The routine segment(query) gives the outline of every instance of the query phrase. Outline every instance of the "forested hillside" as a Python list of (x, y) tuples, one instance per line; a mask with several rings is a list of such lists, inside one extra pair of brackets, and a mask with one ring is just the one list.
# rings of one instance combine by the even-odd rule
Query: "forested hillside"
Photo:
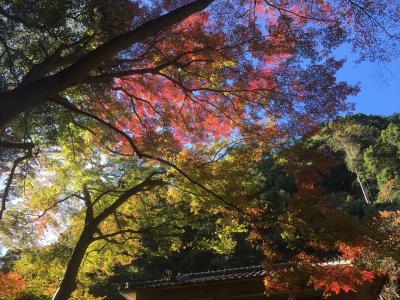
[(348, 170), (356, 174), (357, 180), (363, 192), (363, 197), (366, 202), (372, 202), (376, 204), (397, 205), (399, 200), (400, 166), (400, 115), (395, 115), (388, 117), (356, 115), (331, 124), (323, 131), (322, 138), (326, 140), (328, 145), (335, 151), (342, 151), (345, 155), (345, 159)]

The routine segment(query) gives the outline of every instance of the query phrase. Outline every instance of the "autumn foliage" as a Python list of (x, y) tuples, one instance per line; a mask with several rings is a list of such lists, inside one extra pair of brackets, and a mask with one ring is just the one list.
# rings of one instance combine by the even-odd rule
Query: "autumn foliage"
[[(295, 298), (308, 286), (319, 291), (326, 296), (355, 291), (361, 286), (378, 280), (383, 274), (370, 264), (363, 263), (364, 258), (371, 258), (375, 256), (364, 235), (373, 232), (360, 227), (361, 220), (351, 214), (342, 207), (340, 196), (334, 195), (323, 183), (329, 181), (333, 171), (342, 160), (324, 146), (318, 146), (318, 142), (313, 144), (311, 135), (275, 156), (277, 163), (287, 175), (286, 180), (292, 181), (291, 193), (285, 198), (276, 201), (282, 201), (281, 207), (271, 207), (264, 208), (264, 213), (260, 207), (253, 209), (254, 215), (253, 230), (249, 237), (252, 241), (260, 242), (265, 256), (264, 267), (267, 272), (264, 282), (267, 294), (280, 293), (286, 293)], [(275, 222), (267, 219), (271, 219), (271, 215), (275, 216)], [(381, 249), (376, 252), (385, 252)], [(367, 225), (371, 222), (367, 219)]]
[[(313, 21), (307, 18), (325, 15), (333, 16), (333, 8), (327, 3), (281, 3), (282, 8), (276, 8), (258, 0), (254, 10), (253, 3), (224, 3), (216, 3), (217, 9), (201, 12), (191, 16), (156, 38), (143, 43), (142, 49), (128, 58), (123, 59), (123, 64), (110, 71), (87, 78), (86, 83), (97, 88), (82, 99), (82, 108), (90, 109), (119, 129), (127, 132), (135, 142), (138, 151), (167, 156), (186, 144), (205, 144), (223, 138), (236, 138), (255, 139), (264, 144), (266, 140), (278, 142), (290, 135), (303, 133), (315, 124), (349, 108), (344, 98), (357, 93), (358, 88), (336, 80), (334, 74), (344, 62), (333, 59), (319, 59), (319, 55), (311, 44), (307, 45), (298, 42), (304, 35), (311, 39), (318, 39), (322, 33), (306, 28)], [(123, 153), (132, 153), (132, 143), (117, 134), (116, 141)], [(306, 57), (316, 61), (305, 67), (300, 62)], [(101, 81), (111, 81), (110, 85), (104, 85)], [(282, 11), (293, 11), (288, 16)], [(246, 8), (249, 12), (242, 15)], [(332, 35), (332, 39), (340, 38)]]
[[(361, 60), (382, 61), (389, 58), (399, 39), (399, 5), (396, 1), (298, 0), (222, 0), (130, 1), (126, 0), (94, 1), (63, 1), (5, 0), (0, 9), (0, 149), (0, 168), (8, 174), (0, 208), (1, 238), (11, 248), (26, 249), (41, 248), (42, 252), (25, 254), (21, 261), (50, 260), (55, 271), (44, 270), (52, 285), (62, 279), (54, 300), (65, 300), (75, 292), (85, 295), (92, 274), (110, 275), (114, 263), (128, 263), (146, 247), (146, 237), (182, 233), (191, 225), (186, 216), (204, 214), (217, 216), (213, 234), (217, 237), (203, 243), (210, 248), (222, 252), (234, 248), (233, 234), (251, 228), (251, 238), (260, 245), (267, 265), (283, 262), (296, 265), (314, 276), (299, 280), (327, 292), (351, 291), (359, 282), (372, 280), (372, 275), (351, 266), (337, 266), (330, 275), (321, 264), (332, 255), (341, 254), (349, 258), (362, 255), (349, 237), (360, 228), (356, 218), (341, 207), (340, 200), (320, 183), (330, 174), (337, 160), (320, 149), (305, 147), (299, 137), (315, 131), (319, 124), (331, 121), (352, 107), (346, 97), (358, 94), (359, 87), (338, 80), (336, 74), (344, 63), (333, 55), (335, 49), (344, 44), (351, 44)], [(257, 166), (265, 157), (274, 160), (287, 186), (264, 197), (258, 190), (264, 179)], [(172, 252), (184, 246), (177, 236), (162, 240)], [(57, 240), (48, 247), (39, 244), (52, 229)], [(380, 195), (384, 199), (396, 186), (396, 174), (391, 174), (393, 180)], [(372, 159), (368, 168), (372, 172), (380, 162)], [(1, 275), (17, 282), (19, 277), (10, 273)], [(267, 285), (279, 289), (274, 278)], [(388, 138), (381, 137), (385, 149)], [(282, 286), (295, 290), (295, 284)], [(286, 274), (279, 282), (292, 278)]]
[(14, 272), (10, 272), (6, 273), (0, 272), (0, 297), (5, 297), (3, 296), (12, 297), (18, 294), (18, 292), (26, 286), (26, 282), (25, 281), (18, 273)]

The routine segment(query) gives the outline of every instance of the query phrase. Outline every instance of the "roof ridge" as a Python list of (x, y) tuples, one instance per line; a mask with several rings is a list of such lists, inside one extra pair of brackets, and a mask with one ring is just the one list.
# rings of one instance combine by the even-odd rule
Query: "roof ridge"
[[(175, 277), (144, 281), (130, 283), (126, 282), (125, 289), (132, 287), (141, 288), (164, 287), (186, 284), (203, 283), (205, 282), (238, 279), (255, 278), (265, 276), (267, 272), (261, 265), (254, 265), (252, 266), (246, 266), (208, 271), (188, 273), (178, 273)], [(336, 259), (318, 263), (318, 265), (327, 267), (337, 265), (342, 265), (351, 264), (350, 260)], [(281, 267), (285, 266), (284, 271), (293, 271), (293, 264), (287, 263), (280, 263), (278, 264), (274, 264), (275, 267)]]
[(219, 280), (223, 280), (239, 278), (245, 278), (256, 277), (264, 275), (264, 271), (260, 265), (254, 265), (252, 266), (246, 266), (233, 268), (229, 268), (216, 270), (199, 272), (187, 273), (179, 273), (173, 278), (166, 278), (154, 280), (136, 282), (130, 283), (126, 282), (125, 289), (132, 287), (142, 288), (145, 287), (159, 287), (164, 286), (185, 284), (197, 282), (203, 282)]
[(260, 269), (262, 268), (261, 265), (254, 265), (252, 266), (245, 266), (241, 267), (229, 268), (213, 270), (204, 271), (200, 272), (187, 273), (183, 273), (180, 275), (196, 275), (211, 274), (223, 272), (232, 271), (242, 271), (252, 269)]

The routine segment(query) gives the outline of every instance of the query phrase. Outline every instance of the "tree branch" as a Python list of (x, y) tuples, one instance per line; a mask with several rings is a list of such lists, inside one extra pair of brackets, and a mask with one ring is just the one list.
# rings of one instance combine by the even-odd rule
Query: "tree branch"
[(95, 115), (85, 111), (79, 108), (65, 98), (59, 96), (57, 97), (53, 97), (49, 99), (67, 108), (72, 111), (88, 117), (95, 120), (121, 135), (126, 139), (134, 151), (138, 156), (140, 159), (141, 157), (141, 153), (133, 140), (128, 134), (109, 123), (100, 118)]
[(34, 148), (34, 144), (30, 142), (18, 143), (4, 141), (0, 141), (0, 148), (12, 149), (27, 150), (31, 150)]
[(6, 204), (7, 200), (10, 190), (17, 166), (23, 161), (29, 158), (32, 158), (32, 150), (30, 149), (25, 155), (20, 157), (15, 160), (10, 171), (3, 194), (0, 211), (0, 220), (2, 220), (3, 214), (6, 209)]
[(189, 54), (193, 54), (208, 50), (210, 47), (205, 47), (196, 50), (184, 52), (178, 55), (173, 59), (154, 67), (149, 68), (135, 69), (115, 72), (113, 73), (106, 73), (98, 75), (87, 77), (83, 80), (83, 83), (92, 83), (101, 82), (115, 78), (119, 78), (127, 76), (149, 74), (159, 74), (161, 70), (162, 70), (170, 66), (175, 66), (180, 68), (184, 68), (188, 66), (193, 63), (198, 62), (213, 61), (209, 59), (194, 59), (184, 63), (180, 63), (179, 59)]
[(43, 217), (46, 213), (60, 204), (73, 197), (75, 197), (83, 200), (79, 195), (75, 194), (71, 194), (59, 200), (52, 205), (45, 209), (41, 214), (36, 217), (35, 221), (36, 221)]
[(212, 0), (196, 0), (170, 12), (148, 21), (136, 28), (118, 36), (101, 45), (78, 60), (68, 67), (53, 75), (20, 85), (16, 89), (0, 93), (0, 128), (2, 128), (8, 121), (17, 116), (20, 112), (25, 111), (43, 103), (49, 97), (81, 82), (97, 66), (134, 44), (142, 41), (182, 21), (193, 14), (203, 10), (214, 1)]
[(203, 10), (213, 2), (213, 0), (197, 0), (182, 6), (168, 13), (146, 22), (142, 25), (119, 36), (101, 45), (97, 48), (68, 68), (56, 75), (58, 78), (69, 78), (72, 84), (79, 82), (83, 78), (95, 67), (101, 63), (107, 58), (111, 57), (119, 52), (128, 48), (132, 45), (158, 33), (159, 32), (168, 29), (169, 27), (182, 21), (191, 15), (195, 13)]
[[(78, 53), (79, 47), (84, 47), (80, 45), (81, 43), (85, 44), (85, 40), (89, 40), (86, 35), (85, 37), (71, 44), (64, 44), (55, 49), (54, 52), (41, 62), (37, 64), (35, 64), (25, 76), (22, 82), (27, 83), (38, 79), (46, 75), (49, 71), (54, 71), (58, 68), (71, 64), (83, 56), (83, 54)], [(76, 46), (80, 46), (70, 54), (65, 56), (62, 56), (63, 51), (67, 50)]]
[(249, 216), (244, 210), (226, 200), (222, 197), (216, 193), (199, 182), (195, 180), (175, 164), (166, 160), (162, 158), (147, 154), (141, 151), (136, 145), (132, 138), (128, 134), (117, 128), (111, 124), (92, 114), (82, 110), (77, 107), (66, 99), (61, 97), (57, 97), (57, 99), (52, 98), (56, 102), (78, 113), (89, 117), (97, 121), (106, 126), (110, 129), (116, 132), (124, 137), (132, 147), (132, 148), (139, 158), (147, 158), (151, 160), (156, 161), (173, 168), (186, 178), (192, 183), (196, 185), (205, 191), (219, 200), (227, 206), (230, 207), (244, 215)]
[(87, 186), (85, 184), (83, 187), (83, 199), (87, 208), (86, 209), (85, 220), (85, 224), (87, 224), (91, 221), (92, 221), (94, 217), (93, 206), (92, 202), (91, 201), (91, 196)]
[(119, 197), (109, 206), (101, 213), (93, 219), (93, 223), (97, 225), (109, 216), (131, 197), (136, 194), (147, 190), (152, 187), (158, 186), (163, 184), (165, 182), (161, 179), (153, 179), (152, 180), (153, 176), (161, 174), (160, 172), (153, 172), (144, 180), (140, 183), (134, 186), (127, 190)]
[(94, 237), (93, 238), (94, 242), (95, 241), (103, 239), (105, 240), (109, 238), (114, 237), (118, 235), (122, 235), (127, 233), (134, 234), (139, 234), (144, 232), (145, 231), (138, 230), (126, 229), (122, 229), (124, 230), (119, 230), (119, 231), (108, 234), (104, 234), (99, 231), (98, 234), (98, 236)]

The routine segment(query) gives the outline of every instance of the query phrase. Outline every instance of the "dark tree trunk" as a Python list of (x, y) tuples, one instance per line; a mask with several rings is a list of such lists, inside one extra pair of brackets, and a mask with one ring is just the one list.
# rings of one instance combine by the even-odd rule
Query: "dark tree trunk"
[(4, 92), (0, 94), (0, 128), (2, 128), (10, 121), (16, 117), (22, 112), (28, 111), (34, 107), (39, 105), (41, 101), (35, 97), (34, 98), (35, 94), (30, 94), (23, 91), (17, 90), (12, 91)]
[(56, 94), (66, 88), (65, 83), (66, 80), (55, 76), (50, 76), (48, 77), (42, 78), (35, 81), (22, 84), (14, 89), (0, 93), (0, 128), (2, 128), (10, 121), (16, 117), (22, 112), (28, 111), (46, 102), (46, 97)]
[(67, 300), (77, 287), (77, 278), (81, 264), (85, 256), (87, 249), (94, 240), (93, 237), (98, 229), (98, 225), (115, 211), (132, 196), (148, 188), (163, 184), (162, 179), (152, 180), (152, 176), (158, 173), (153, 173), (143, 181), (127, 190), (122, 194), (109, 206), (101, 213), (96, 217), (93, 216), (93, 209), (89, 193), (86, 201), (87, 207), (84, 227), (77, 243), (69, 260), (61, 282), (59, 287), (52, 299), (53, 300)]
[(92, 238), (97, 226), (90, 225), (92, 226), (85, 226), (69, 260), (61, 282), (59, 287), (52, 299), (53, 300), (68, 300), (77, 287), (77, 278), (81, 264), (84, 258), (86, 252), (88, 248), (92, 242)]
[(116, 37), (101, 45), (63, 70), (53, 75), (24, 83), (15, 89), (7, 92), (0, 93), (0, 128), (2, 128), (11, 120), (18, 116), (21, 112), (29, 110), (45, 102), (47, 97), (50, 97), (70, 87), (81, 83), (90, 72), (104, 61), (111, 58), (132, 45), (152, 36), (165, 29), (184, 20), (184, 19), (197, 12), (204, 10), (213, 0), (196, 0), (172, 11), (147, 22), (140, 26)]

